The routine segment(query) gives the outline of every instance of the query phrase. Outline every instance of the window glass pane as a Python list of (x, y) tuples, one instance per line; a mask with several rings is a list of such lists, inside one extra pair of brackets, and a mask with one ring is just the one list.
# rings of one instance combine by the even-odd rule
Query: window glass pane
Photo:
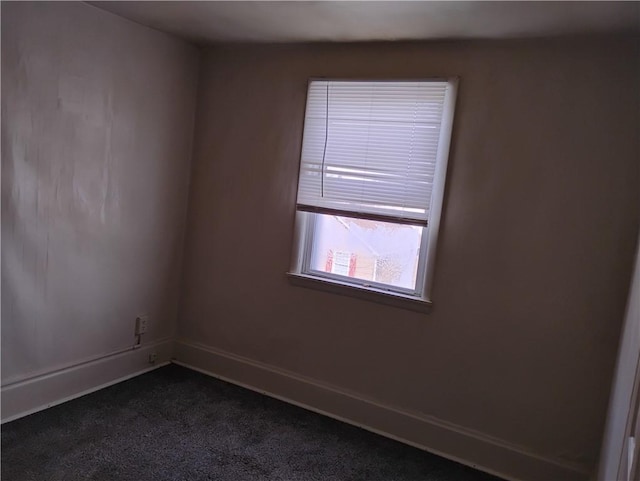
[(406, 289), (415, 289), (423, 227), (331, 215), (315, 214), (315, 229), (310, 264), (312, 270), (335, 274), (368, 281), (372, 281)]

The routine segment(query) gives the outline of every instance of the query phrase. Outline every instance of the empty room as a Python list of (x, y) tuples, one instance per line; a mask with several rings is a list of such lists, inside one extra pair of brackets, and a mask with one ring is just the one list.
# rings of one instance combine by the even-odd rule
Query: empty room
[(315, 2), (175, 1), (1, 2), (1, 477), (3, 481), (77, 480), (172, 481), (623, 481), (640, 480), (640, 260), (640, 2), (323, 1)]

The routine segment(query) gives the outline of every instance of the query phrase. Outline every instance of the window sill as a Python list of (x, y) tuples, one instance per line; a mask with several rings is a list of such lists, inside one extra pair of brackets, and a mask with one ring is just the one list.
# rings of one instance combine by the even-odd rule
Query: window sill
[(340, 295), (348, 296), (410, 310), (422, 313), (430, 313), (433, 305), (432, 302), (414, 296), (391, 292), (370, 287), (366, 287), (317, 277), (308, 275), (288, 272), (287, 276), (292, 284), (296, 286), (320, 290)]

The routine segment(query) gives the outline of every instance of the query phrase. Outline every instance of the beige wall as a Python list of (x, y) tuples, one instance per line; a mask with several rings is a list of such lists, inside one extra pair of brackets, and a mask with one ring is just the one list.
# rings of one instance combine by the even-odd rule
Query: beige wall
[(148, 312), (151, 324), (144, 340), (151, 341), (174, 335), (177, 312), (195, 105), (198, 58), (197, 49), (181, 41), (81, 3), (2, 3), (2, 385), (132, 346), (135, 316)]
[[(638, 230), (640, 170), (637, 39), (592, 38), (568, 40), (417, 44), (223, 47), (207, 49), (202, 68), (186, 251), (185, 279), (178, 334), (182, 338), (294, 372), (405, 409), (473, 430), (539, 455), (593, 469), (597, 458)], [(284, 275), (289, 265), (307, 78), (314, 77), (406, 78), (456, 75), (461, 78), (433, 291), (434, 311), (427, 315), (290, 285)]]

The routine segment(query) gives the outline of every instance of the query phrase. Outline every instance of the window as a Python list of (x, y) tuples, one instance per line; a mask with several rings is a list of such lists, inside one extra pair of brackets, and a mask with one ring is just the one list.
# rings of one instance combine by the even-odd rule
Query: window
[(339, 293), (350, 293), (385, 302), (421, 309), (429, 306), (435, 248), (443, 194), (457, 82), (453, 80), (395, 81), (353, 81), (313, 80), (309, 82), (298, 186), (295, 247), (290, 275), (293, 280), (304, 285), (327, 288)]

